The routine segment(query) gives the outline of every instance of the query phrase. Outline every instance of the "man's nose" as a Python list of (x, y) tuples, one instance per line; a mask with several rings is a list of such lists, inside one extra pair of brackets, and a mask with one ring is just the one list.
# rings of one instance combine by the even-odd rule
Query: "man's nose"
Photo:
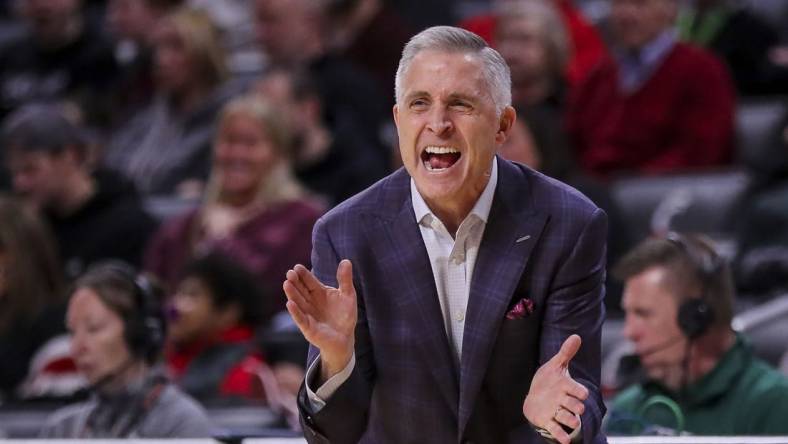
[(435, 134), (442, 135), (449, 132), (453, 129), (453, 124), (446, 111), (442, 109), (437, 109), (431, 113), (430, 118), (428, 125), (429, 130), (435, 133)]
[(634, 342), (636, 335), (636, 328), (633, 321), (627, 317), (625, 317), (624, 324), (622, 331), (622, 335), (627, 339)]

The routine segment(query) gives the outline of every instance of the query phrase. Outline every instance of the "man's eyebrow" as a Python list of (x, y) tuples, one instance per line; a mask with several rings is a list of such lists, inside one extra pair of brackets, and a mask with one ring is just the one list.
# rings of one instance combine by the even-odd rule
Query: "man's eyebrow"
[(408, 100), (417, 97), (430, 97), (430, 94), (426, 91), (421, 90), (417, 91), (414, 91), (409, 93), (405, 95), (405, 99)]
[(472, 102), (474, 103), (478, 101), (478, 98), (472, 95), (458, 92), (459, 93), (454, 93), (450, 94), (448, 98), (451, 100), (456, 100), (458, 99), (463, 101)]

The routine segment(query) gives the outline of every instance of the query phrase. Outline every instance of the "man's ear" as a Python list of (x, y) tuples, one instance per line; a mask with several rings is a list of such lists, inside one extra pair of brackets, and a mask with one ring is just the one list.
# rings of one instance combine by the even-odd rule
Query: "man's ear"
[(395, 104), (392, 109), (393, 114), (393, 118), (396, 126), (399, 127), (398, 118), (399, 120), (398, 112), (399, 114), (398, 104)]
[(516, 120), (516, 113), (515, 109), (511, 106), (507, 106), (503, 110), (499, 119), (499, 127), (495, 137), (495, 141), (498, 146), (502, 145), (506, 141), (511, 130)]

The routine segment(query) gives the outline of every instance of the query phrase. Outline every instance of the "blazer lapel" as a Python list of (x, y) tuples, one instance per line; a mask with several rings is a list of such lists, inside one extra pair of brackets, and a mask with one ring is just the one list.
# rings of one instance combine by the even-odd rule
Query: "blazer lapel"
[(457, 417), (459, 391), (458, 372), (448, 341), (440, 308), (437, 291), (429, 259), (419, 227), (416, 222), (409, 191), (409, 181), (403, 198), (399, 200), (400, 193), (395, 193), (400, 203), (398, 211), (392, 216), (391, 212), (386, 215), (385, 207), (393, 202), (387, 198), (382, 203), (382, 210), (379, 214), (377, 233), (385, 233), (384, 241), (376, 243), (376, 248), (380, 248), (379, 257), (390, 257), (394, 260), (388, 263), (391, 280), (385, 284), (391, 289), (390, 294), (397, 294), (397, 303), (413, 322), (412, 326), (425, 362), (428, 368), (454, 416)]
[(487, 368), (500, 325), (532, 251), (538, 241), (547, 220), (547, 215), (537, 212), (531, 207), (527, 180), (518, 169), (505, 161), (499, 161), (499, 178), (492, 206), (473, 273), (466, 316), (460, 374), (459, 432), (461, 437), (467, 424)]

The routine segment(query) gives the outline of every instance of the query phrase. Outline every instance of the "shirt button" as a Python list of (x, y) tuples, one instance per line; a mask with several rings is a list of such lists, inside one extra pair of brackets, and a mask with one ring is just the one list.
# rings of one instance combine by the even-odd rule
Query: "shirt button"
[(457, 311), (455, 314), (455, 320), (458, 322), (463, 322), (464, 320), (465, 315), (464, 314), (462, 311)]

